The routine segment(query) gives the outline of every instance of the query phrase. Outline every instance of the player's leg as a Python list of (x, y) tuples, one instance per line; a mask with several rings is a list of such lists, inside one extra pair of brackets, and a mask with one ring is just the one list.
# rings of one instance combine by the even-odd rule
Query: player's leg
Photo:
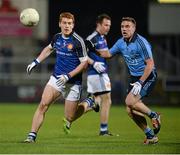
[(93, 94), (95, 97), (96, 102), (100, 104), (101, 108), (100, 117), (100, 135), (110, 135), (108, 131), (108, 122), (109, 112), (111, 104), (111, 85), (110, 80), (108, 76), (108, 74), (103, 74), (99, 75), (89, 75), (87, 78), (87, 92)]
[(99, 135), (107, 135), (111, 136), (112, 135), (108, 130), (108, 125), (109, 115), (111, 104), (111, 94), (109, 91), (108, 93), (100, 95), (101, 99), (101, 104), (100, 119), (100, 131)]
[(149, 108), (142, 102), (136, 102), (138, 103), (134, 104), (134, 109), (138, 111), (140, 111), (145, 114), (151, 119), (153, 127), (154, 127), (154, 133), (157, 134), (160, 130), (161, 125), (160, 122), (161, 124), (160, 119), (160, 114), (157, 112), (153, 111)]
[(85, 113), (86, 113), (93, 110), (96, 112), (99, 112), (100, 108), (100, 103), (99, 99), (101, 99), (99, 97), (94, 95), (95, 94), (91, 94), (89, 93), (86, 99), (81, 102), (80, 105), (83, 104), (85, 104), (86, 109), (85, 107)]
[(148, 144), (151, 143), (157, 143), (158, 141), (157, 135), (156, 137), (152, 129), (148, 126), (147, 121), (144, 115), (144, 114), (141, 113), (135, 110), (133, 110), (128, 107), (126, 107), (126, 109), (128, 113), (128, 114), (130, 117), (145, 134), (146, 135), (146, 139), (145, 139), (144, 143)]
[[(150, 117), (150, 114), (156, 114), (156, 112), (151, 111), (151, 109), (149, 108), (140, 100), (141, 96), (134, 96), (131, 92), (127, 95), (126, 100), (126, 105), (128, 108), (129, 110), (130, 108), (132, 112), (133, 110), (133, 114), (137, 114), (135, 115), (133, 115), (133, 119), (139, 127), (143, 130), (146, 136), (145, 144), (150, 143), (154, 143), (152, 142), (157, 143), (158, 141), (158, 139), (153, 130), (147, 126), (146, 127), (147, 123), (147, 122), (145, 123), (145, 118), (142, 118), (142, 116), (136, 116), (139, 112), (146, 115)], [(138, 121), (142, 122), (140, 123), (139, 124), (141, 124), (141, 125), (138, 125), (138, 123)], [(144, 129), (143, 126), (140, 126), (143, 124), (144, 124)], [(154, 115), (153, 117), (155, 117)]]
[(55, 89), (51, 86), (47, 84), (44, 89), (40, 103), (37, 108), (35, 112), (33, 117), (31, 131), (28, 135), (26, 140), (23, 142), (35, 142), (36, 136), (37, 138), (37, 133), (39, 130), (44, 120), (45, 114), (52, 102), (53, 103), (60, 95), (60, 93)]
[(63, 129), (66, 134), (69, 134), (70, 132), (71, 123), (73, 122), (75, 117), (78, 103), (78, 101), (70, 101), (66, 99), (65, 101), (65, 105), (64, 114), (65, 116), (63, 120), (64, 124), (63, 125)]
[[(132, 88), (133, 87), (129, 84), (129, 93), (126, 98), (126, 105), (133, 109), (137, 110), (135, 111), (139, 111), (144, 114), (145, 114), (151, 119), (155, 134), (157, 134), (160, 130), (161, 125), (160, 118), (160, 114), (157, 112), (153, 111), (142, 102), (139, 102), (142, 98), (149, 95), (153, 89), (155, 85), (157, 76), (156, 72), (153, 71), (149, 76), (146, 81), (145, 81), (141, 90), (140, 95), (134, 96), (130, 91)], [(137, 81), (138, 79), (138, 77), (131, 77), (131, 81), (129, 83), (133, 83)]]
[(80, 117), (84, 114), (90, 111), (94, 110), (95, 112), (99, 112), (99, 106), (95, 101), (95, 100), (94, 96), (91, 95), (89, 96), (81, 102), (79, 103), (77, 107), (76, 114), (73, 121), (74, 121)]
[[(66, 84), (66, 90), (65, 103), (64, 116), (65, 114), (63, 121), (63, 129), (65, 133), (65, 134), (69, 134), (70, 133), (70, 129), (72, 122), (76, 120), (77, 118), (77, 114), (78, 104), (80, 99), (82, 86), (80, 85), (73, 84), (75, 85), (70, 84)], [(84, 107), (80, 107), (81, 112), (78, 117), (82, 116)]]

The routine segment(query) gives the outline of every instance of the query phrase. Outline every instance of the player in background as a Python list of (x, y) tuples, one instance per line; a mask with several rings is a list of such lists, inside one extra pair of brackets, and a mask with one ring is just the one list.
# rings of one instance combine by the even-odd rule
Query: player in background
[[(81, 94), (82, 75), (82, 71), (87, 67), (88, 63), (87, 58), (87, 54), (85, 44), (82, 38), (78, 34), (73, 31), (75, 19), (74, 20), (74, 15), (68, 12), (64, 12), (60, 14), (59, 21), (59, 26), (61, 30), (61, 33), (57, 33), (53, 38), (50, 44), (43, 49), (38, 57), (32, 63), (27, 66), (27, 73), (30, 74), (33, 69), (41, 62), (44, 60), (54, 51), (56, 52), (56, 60), (53, 73), (52, 74), (44, 89), (40, 103), (35, 112), (32, 122), (31, 130), (28, 135), (24, 142), (30, 143), (35, 141), (39, 130), (44, 121), (45, 115), (50, 105), (54, 102), (62, 95), (65, 99), (65, 105), (64, 116), (65, 114), (64, 123), (64, 129), (68, 134), (70, 126), (72, 122), (83, 114), (83, 112), (79, 114), (78, 111), (78, 104)], [(93, 106), (93, 100), (89, 98), (83, 102), (87, 102), (89, 107)]]
[(87, 75), (88, 73), (87, 80), (87, 92), (95, 97), (95, 101), (100, 105), (100, 131), (99, 135), (103, 136), (104, 135), (112, 136), (112, 135), (108, 130), (108, 125), (109, 113), (111, 105), (111, 85), (109, 77), (107, 73), (107, 66), (106, 59), (99, 56), (95, 53), (95, 51), (99, 51), (100, 52), (108, 50), (108, 47), (107, 42), (105, 37), (108, 33), (110, 29), (111, 23), (111, 18), (106, 14), (102, 14), (97, 17), (96, 24), (96, 29), (93, 33), (88, 36), (86, 40), (86, 44), (89, 50), (88, 53), (89, 58), (88, 61), (90, 65), (89, 64)]
[[(134, 18), (128, 17), (123, 17), (121, 23), (121, 30), (122, 36), (113, 46), (109, 51), (98, 52), (99, 55), (105, 58), (109, 58), (116, 54), (121, 54), (124, 59), (128, 67), (130, 75), (128, 93), (125, 101), (128, 114), (132, 119), (142, 130), (145, 133), (146, 137), (144, 144), (153, 144), (158, 142), (157, 134), (160, 130), (161, 125), (160, 122), (160, 115), (156, 112), (153, 111), (144, 104), (142, 100), (145, 96), (149, 95), (153, 88), (155, 84), (157, 77), (156, 69), (154, 63), (151, 47), (148, 41), (143, 37), (136, 32), (136, 22)], [(151, 119), (154, 129), (152, 130), (148, 125), (145, 116), (146, 115)]]

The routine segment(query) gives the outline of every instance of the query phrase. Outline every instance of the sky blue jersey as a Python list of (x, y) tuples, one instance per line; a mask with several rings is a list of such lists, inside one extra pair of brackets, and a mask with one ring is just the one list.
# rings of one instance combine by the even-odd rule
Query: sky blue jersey
[[(57, 79), (57, 76), (62, 74), (66, 74), (70, 72), (76, 68), (80, 63), (82, 61), (86, 59), (87, 59), (87, 54), (85, 44), (83, 40), (79, 35), (74, 32), (67, 38), (65, 37), (60, 33), (54, 35), (53, 39), (50, 44), (50, 45), (56, 52), (56, 60), (54, 68), (53, 74)], [(70, 83), (81, 84), (82, 80), (82, 73), (79, 73), (79, 74), (75, 76), (68, 81)]]
[(117, 54), (121, 54), (123, 57), (129, 69), (130, 74), (133, 76), (141, 76), (143, 75), (146, 64), (145, 65), (145, 60), (150, 59), (150, 58), (153, 59), (151, 48), (151, 46), (147, 40), (139, 34), (135, 33), (131, 41), (129, 42), (125, 41), (124, 38), (120, 38), (113, 46), (110, 50), (110, 52), (112, 55)]
[[(95, 50), (101, 51), (108, 50), (108, 47), (106, 39), (104, 35), (100, 35), (97, 31), (95, 31), (90, 35), (88, 36), (86, 40), (88, 40), (92, 43), (95, 48)], [(106, 69), (106, 73), (107, 71), (107, 66), (106, 59), (99, 56), (94, 52), (96, 51), (93, 51), (89, 50), (88, 55), (89, 57), (95, 61), (102, 62), (103, 62)], [(100, 74), (93, 68), (93, 66), (92, 65), (89, 65), (88, 70), (88, 75)]]

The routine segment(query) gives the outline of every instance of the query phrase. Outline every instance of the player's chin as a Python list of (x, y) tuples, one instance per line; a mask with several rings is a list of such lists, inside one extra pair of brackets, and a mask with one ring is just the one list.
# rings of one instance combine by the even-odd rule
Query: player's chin
[(64, 35), (66, 36), (68, 36), (73, 32), (71, 31), (64, 31)]
[(128, 39), (129, 39), (129, 36), (126, 34), (122, 34), (123, 38)]

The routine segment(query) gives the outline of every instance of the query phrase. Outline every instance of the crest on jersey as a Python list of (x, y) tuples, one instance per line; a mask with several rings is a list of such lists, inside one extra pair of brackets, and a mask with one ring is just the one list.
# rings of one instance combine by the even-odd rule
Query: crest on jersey
[(67, 45), (68, 50), (72, 50), (73, 48), (73, 44), (70, 43), (68, 44)]

